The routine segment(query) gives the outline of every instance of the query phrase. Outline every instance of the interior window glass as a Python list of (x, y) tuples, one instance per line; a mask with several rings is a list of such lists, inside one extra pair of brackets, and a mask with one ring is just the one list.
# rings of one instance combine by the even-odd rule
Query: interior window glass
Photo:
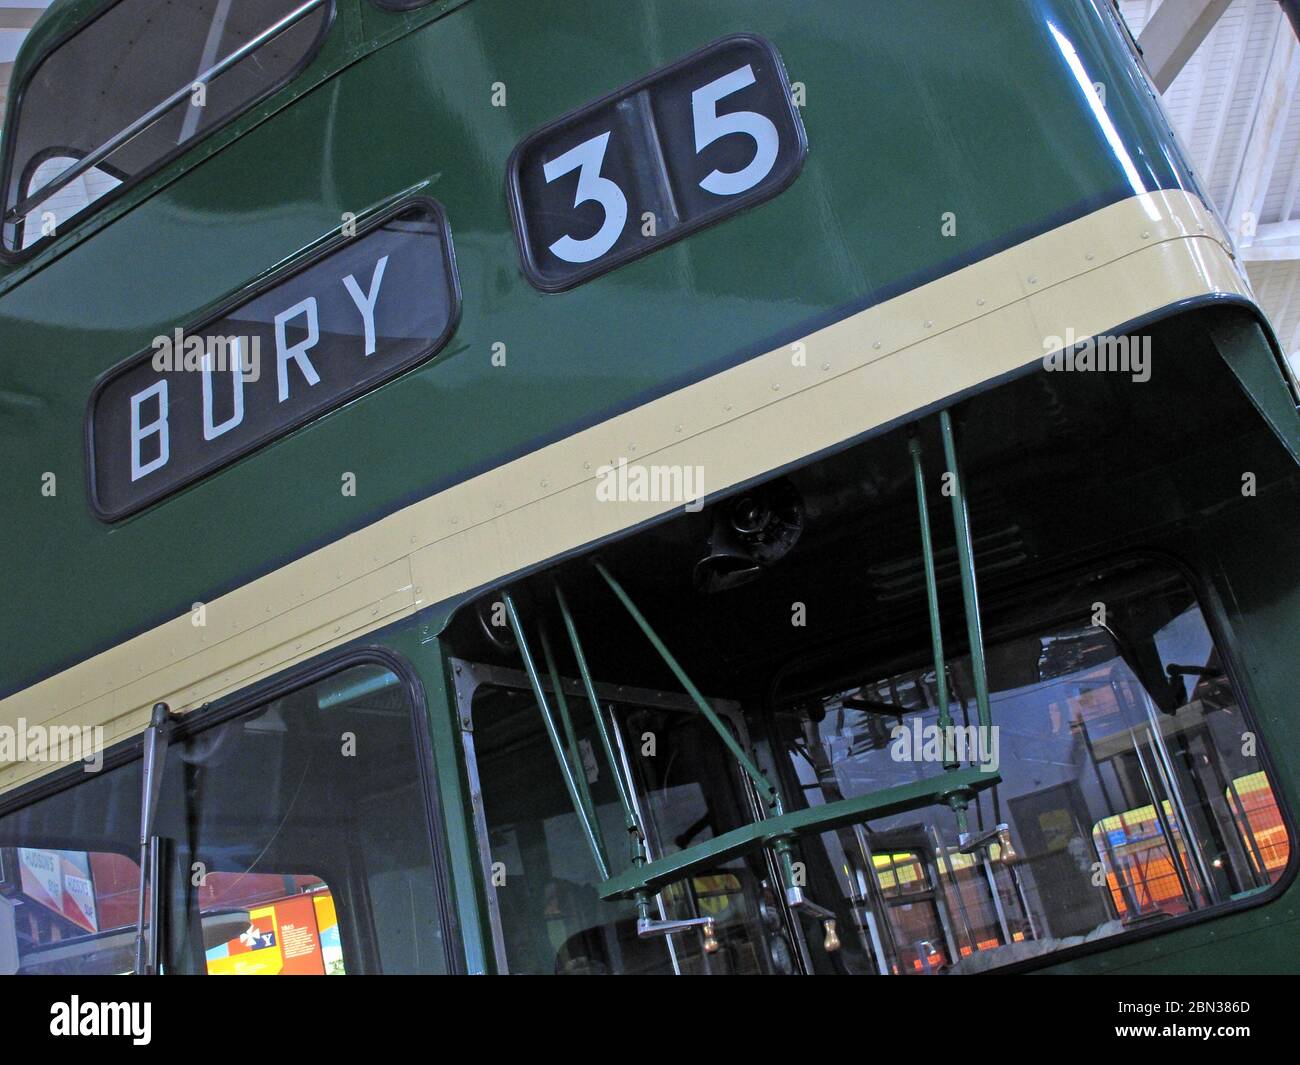
[[(164, 903), (163, 971), (220, 974), (331, 974), (381, 972), (446, 972), (442, 910), (412, 704), (398, 675), (380, 665), (353, 667), (214, 725), (183, 718), (168, 747), (155, 830), (161, 846), (158, 892)], [(139, 761), (101, 773), (0, 818), (0, 972), (131, 972), (139, 885), (137, 837), (141, 797)]]
[[(200, 880), (199, 890), (184, 894), (185, 905), (204, 928), (204, 958), (182, 963), (212, 972), (294, 972), (441, 972), (446, 968), (440, 906), (411, 704), (397, 675), (380, 666), (362, 664), (172, 744), (164, 781), (160, 833), (174, 842), (174, 868)], [(242, 945), (268, 951), (265, 959), (240, 958), (239, 936), (246, 934)], [(250, 924), (229, 937), (223, 934), (246, 913)], [(325, 946), (333, 950), (334, 970), (326, 964)], [(207, 930), (221, 923), (223, 939)]]
[(0, 904), (0, 957), (9, 961), (2, 971), (35, 974), (105, 974), (130, 972), (140, 872), (136, 863), (126, 856), (109, 852), (97, 852), (9, 848), (3, 859), (6, 873), (17, 874)]
[[(42, 239), (42, 228), (48, 218), (57, 228), (57, 220), (72, 218), (98, 199), (121, 184), (121, 180), (98, 167), (93, 167), (25, 213), (21, 230), (21, 242), (24, 249)], [(33, 192), (55, 179), (77, 160), (75, 156), (55, 155), (47, 158), (35, 168), (29, 187)]]
[[(965, 837), (952, 809), (933, 807), (823, 833), (801, 845), (817, 898), (838, 898), (844, 949), (838, 957), (850, 970), (902, 974), (976, 971), (1103, 939), (1260, 892), (1279, 879), (1290, 854), (1285, 825), (1246, 717), (1191, 590), (1180, 576), (1160, 567), (1128, 568), (1088, 587), (1073, 608), (1052, 597), (1052, 617), (1023, 634), (987, 640), (988, 671), (994, 732), (968, 760), (998, 769), (1002, 783), (978, 796), (966, 811)], [(941, 773), (943, 763), (925, 755), (939, 724), (934, 670), (924, 666), (850, 683), (776, 715), (785, 755), (807, 804), (820, 804)], [(976, 721), (969, 660), (950, 660), (948, 673), (955, 727), (966, 728)]]
[(108, 975), (132, 972), (139, 887), (138, 840), (140, 785), (138, 763), (115, 770), (84, 774), (81, 784), (0, 818), (0, 974)]
[[(10, 145), (6, 190), (5, 244), (9, 249), (31, 246), (120, 184), (151, 170), (195, 138), (202, 136), (288, 79), (314, 51), (330, 16), (329, 0), (198, 88), (195, 79), (302, 5), (296, 0), (119, 0), (44, 58), (22, 87), (15, 125), (5, 136)], [(180, 101), (78, 178), (61, 187), (61, 174), (178, 92)]]
[[(633, 903), (600, 901), (598, 873), (552, 751), (528, 682), (520, 673), (516, 686), (486, 685), (476, 691), (473, 702), (475, 760), (482, 791), (491, 865), (492, 907), (509, 972), (539, 974), (634, 973), (753, 973), (790, 971), (789, 943), (782, 934), (763, 854), (727, 861), (667, 888), (656, 898), (654, 918), (673, 919), (712, 916), (719, 950), (706, 955), (698, 932), (639, 939)], [(640, 812), (652, 858), (695, 846), (750, 821), (752, 815), (747, 790), (720, 741), (695, 710), (665, 710), (624, 701), (607, 707)], [(615, 786), (605, 764), (588, 701), (570, 693), (568, 703), (596, 813), (614, 872), (630, 865), (627, 837)]]

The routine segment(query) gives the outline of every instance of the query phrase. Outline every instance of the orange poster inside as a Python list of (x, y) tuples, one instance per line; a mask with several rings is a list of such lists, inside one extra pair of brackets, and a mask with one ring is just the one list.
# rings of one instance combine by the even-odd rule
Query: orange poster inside
[(250, 926), (238, 936), (207, 951), (207, 970), (211, 975), (324, 975), (326, 970), (317, 921), (317, 908), (312, 894), (302, 894), (252, 908), (249, 912)]

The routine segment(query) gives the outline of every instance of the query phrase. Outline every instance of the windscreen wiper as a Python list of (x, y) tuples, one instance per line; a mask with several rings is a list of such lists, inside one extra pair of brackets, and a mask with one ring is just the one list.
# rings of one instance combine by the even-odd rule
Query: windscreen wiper
[[(159, 702), (153, 708), (151, 720), (145, 732), (142, 769), (142, 795), (140, 829), (140, 872), (134, 958), (134, 972), (138, 975), (157, 975), (160, 965), (160, 940), (158, 929), (161, 908), (158, 892), (160, 846), (154, 828), (167, 749), (174, 720), (166, 703)], [(146, 899), (150, 902), (148, 950), (145, 943)]]

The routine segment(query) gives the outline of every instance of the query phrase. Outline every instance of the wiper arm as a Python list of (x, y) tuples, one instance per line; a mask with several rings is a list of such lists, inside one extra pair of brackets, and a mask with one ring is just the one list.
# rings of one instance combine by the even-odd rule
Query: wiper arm
[[(160, 944), (157, 924), (161, 908), (157, 895), (158, 840), (154, 832), (154, 828), (163, 772), (173, 719), (167, 704), (161, 702), (154, 705), (151, 721), (145, 733), (142, 772), (142, 795), (140, 829), (140, 878), (136, 926), (134, 971), (136, 975), (157, 974), (159, 967)], [(148, 952), (145, 946), (146, 896), (152, 901)]]
[(1174, 664), (1170, 664), (1166, 666), (1166, 674), (1172, 679), (1187, 676), (1216, 679), (1224, 676), (1224, 671), (1217, 667), (1207, 665), (1205, 666)]

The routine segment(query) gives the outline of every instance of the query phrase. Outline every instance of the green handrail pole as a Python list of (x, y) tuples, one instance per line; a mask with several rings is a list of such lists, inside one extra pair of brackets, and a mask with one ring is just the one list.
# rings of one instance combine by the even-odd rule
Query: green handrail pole
[(969, 796), (963, 792), (957, 792), (947, 796), (947, 802), (955, 817), (958, 831), (961, 836), (968, 832), (968, 824), (966, 812), (969, 804)]
[(643, 845), (644, 833), (635, 814), (630, 793), (620, 768), (619, 761), (608, 731), (594, 683), (573, 618), (562, 590), (558, 582), (552, 582), (556, 599), (586, 695), (594, 717), (603, 751), (610, 767), (617, 791), (625, 822), (631, 841), (632, 859), (634, 864), (641, 864), (645, 859)]
[(938, 724), (944, 735), (944, 769), (955, 769), (958, 765), (951, 731), (952, 719), (950, 711), (934, 555), (927, 505), (921, 445), (918, 439), (912, 438), (909, 443), (914, 472), (925, 576), (936, 680), (936, 690), (939, 707)]
[(528, 645), (513, 597), (506, 591), (502, 596), (510, 622), (518, 643), (522, 660), (540, 710), (548, 737), (585, 837), (594, 857), (601, 880), (608, 880), (610, 875), (608, 863), (582, 800), (572, 768), (564, 752), (563, 745), (550, 711), (535, 663)]
[(779, 816), (784, 812), (779, 794), (763, 773), (754, 763), (693, 683), (680, 665), (640, 612), (622, 587), (599, 560), (592, 563), (681, 684), (688, 695), (720, 737), (746, 774), (751, 778), (766, 803)]
[(847, 826), (950, 802), (954, 798), (968, 800), (999, 783), (1000, 776), (967, 765), (952, 773), (938, 773), (900, 785), (886, 786), (858, 796), (796, 810), (780, 817), (754, 820), (681, 851), (670, 852), (638, 868), (628, 868), (600, 887), (601, 898), (634, 898), (637, 892), (657, 892), (667, 885), (714, 870), (738, 857), (766, 847), (787, 851), (800, 840)]
[(973, 552), (973, 546), (963, 481), (957, 460), (954, 431), (949, 410), (939, 412), (946, 463), (952, 476), (952, 504), (965, 612), (979, 722), (986, 729), (992, 725)]
[(539, 618), (538, 629), (545, 664), (550, 677), (557, 710), (572, 760), (577, 785), (595, 835), (603, 852), (607, 855), (596, 809), (582, 761), (581, 750), (568, 708), (567, 699), (563, 691), (562, 681), (545, 624)]

